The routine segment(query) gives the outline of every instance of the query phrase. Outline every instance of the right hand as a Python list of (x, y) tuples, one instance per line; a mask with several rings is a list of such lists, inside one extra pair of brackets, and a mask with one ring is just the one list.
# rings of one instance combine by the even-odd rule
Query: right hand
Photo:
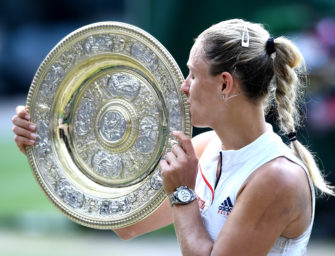
[(30, 122), (30, 116), (25, 106), (17, 106), (16, 109), (16, 113), (17, 114), (12, 117), (12, 123), (14, 124), (13, 129), (12, 129), (15, 134), (15, 141), (19, 149), (22, 153), (26, 154), (25, 146), (30, 145), (28, 146), (34, 145), (35, 141), (36, 141), (37, 135), (35, 132), (36, 130), (36, 126), (34, 123)]

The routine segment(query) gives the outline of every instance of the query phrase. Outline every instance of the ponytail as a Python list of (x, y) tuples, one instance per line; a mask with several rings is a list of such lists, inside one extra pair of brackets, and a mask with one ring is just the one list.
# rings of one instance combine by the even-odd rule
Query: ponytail
[[(276, 54), (273, 60), (274, 74), (274, 80), (276, 84), (275, 97), (279, 122), (279, 128), (283, 134), (295, 133), (300, 124), (300, 119), (298, 102), (302, 91), (301, 75), (306, 73), (306, 70), (303, 57), (295, 45), (287, 39), (283, 37), (280, 37), (274, 40), (274, 45)], [(335, 196), (334, 188), (327, 183), (323, 177), (321, 172), (318, 167), (311, 152), (297, 140), (295, 139), (290, 142), (290, 146), (293, 151), (303, 162), (307, 168), (314, 185), (323, 193)]]
[(333, 196), (335, 195), (334, 191), (334, 187), (329, 185), (325, 180), (322, 175), (317, 165), (311, 152), (297, 140), (296, 140), (292, 142), (291, 143), (291, 147), (295, 153), (304, 163), (308, 169), (309, 173), (314, 184), (321, 192), (322, 193), (328, 194)]

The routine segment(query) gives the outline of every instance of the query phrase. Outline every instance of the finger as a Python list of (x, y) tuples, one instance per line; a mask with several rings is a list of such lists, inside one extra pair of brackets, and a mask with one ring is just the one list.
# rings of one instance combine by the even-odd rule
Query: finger
[(166, 155), (166, 160), (168, 164), (171, 164), (175, 162), (176, 161), (176, 157), (172, 152), (168, 152)]
[(161, 174), (162, 174), (162, 176), (165, 171), (166, 170), (170, 167), (169, 166), (167, 162), (167, 161), (162, 159), (160, 162)]
[(23, 153), (26, 154), (26, 150), (24, 145), (18, 145), (19, 150)]
[(16, 126), (14, 126), (13, 129), (12, 129), (15, 134), (21, 137), (27, 138), (28, 139), (33, 140), (35, 141), (37, 137), (37, 134), (23, 128)]
[(27, 145), (31, 146), (34, 145), (35, 141), (28, 139), (28, 138), (16, 135), (14, 139), (19, 149), (22, 153), (26, 154), (25, 146)]
[(171, 150), (173, 153), (177, 158), (182, 156), (186, 153), (185, 152), (182, 147), (178, 144), (177, 144), (173, 145), (173, 146)]
[(21, 146), (23, 147), (19, 147), (19, 150), (24, 154), (26, 154), (26, 151), (25, 146)]
[(27, 130), (34, 131), (36, 130), (36, 126), (35, 124), (30, 122), (25, 119), (22, 118), (17, 115), (14, 115), (12, 119), (12, 123), (16, 126), (23, 128)]
[(28, 121), (30, 120), (30, 116), (25, 106), (19, 105), (21, 106), (17, 106), (16, 108), (16, 112), (19, 117), (22, 118), (26, 119)]
[(177, 139), (180, 143), (181, 146), (186, 153), (186, 154), (191, 155), (195, 155), (195, 152), (190, 138), (181, 131), (174, 131), (173, 134)]

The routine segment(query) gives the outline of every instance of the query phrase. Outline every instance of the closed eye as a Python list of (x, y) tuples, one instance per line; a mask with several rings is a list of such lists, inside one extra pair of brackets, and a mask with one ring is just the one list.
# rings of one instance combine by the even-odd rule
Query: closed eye
[(189, 76), (192, 80), (196, 78), (195, 77), (192, 72), (189, 72)]

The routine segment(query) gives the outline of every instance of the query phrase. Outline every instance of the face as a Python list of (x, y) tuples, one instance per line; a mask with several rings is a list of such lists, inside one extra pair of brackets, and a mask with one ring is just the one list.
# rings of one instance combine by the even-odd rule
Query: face
[(186, 79), (181, 88), (181, 91), (185, 93), (188, 98), (187, 102), (189, 105), (192, 125), (199, 127), (211, 127), (212, 122), (216, 119), (216, 114), (222, 100), (220, 90), (222, 83), (221, 75), (213, 76), (209, 74), (209, 65), (201, 55), (201, 48), (196, 42), (191, 51), (187, 65), (189, 69), (189, 74)]

